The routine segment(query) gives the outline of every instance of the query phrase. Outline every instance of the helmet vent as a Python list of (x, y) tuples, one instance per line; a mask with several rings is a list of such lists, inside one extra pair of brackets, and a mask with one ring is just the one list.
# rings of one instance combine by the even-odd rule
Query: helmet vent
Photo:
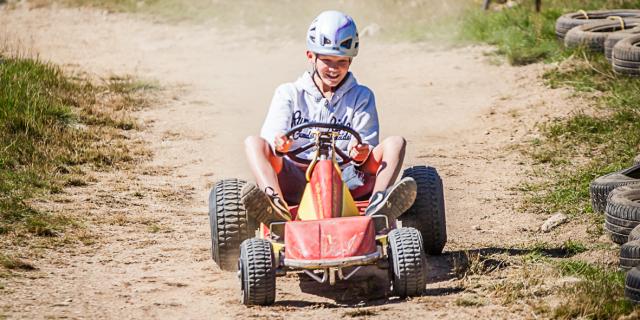
[(348, 39), (340, 43), (340, 47), (347, 49), (351, 49), (352, 43), (352, 39), (350, 39), (352, 38)]
[(325, 37), (324, 38), (323, 45), (331, 44), (332, 43), (331, 40)]

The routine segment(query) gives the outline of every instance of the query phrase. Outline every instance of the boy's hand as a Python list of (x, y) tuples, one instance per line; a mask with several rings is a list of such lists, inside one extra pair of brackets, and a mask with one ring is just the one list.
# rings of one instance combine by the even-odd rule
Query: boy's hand
[(368, 158), (370, 151), (370, 145), (366, 144), (359, 144), (356, 142), (352, 142), (349, 147), (349, 155), (352, 159), (354, 161), (358, 163), (362, 163), (363, 162)]
[(280, 152), (281, 153), (287, 153), (289, 150), (293, 142), (292, 140), (288, 139), (284, 133), (280, 133), (276, 135), (274, 143), (276, 151)]

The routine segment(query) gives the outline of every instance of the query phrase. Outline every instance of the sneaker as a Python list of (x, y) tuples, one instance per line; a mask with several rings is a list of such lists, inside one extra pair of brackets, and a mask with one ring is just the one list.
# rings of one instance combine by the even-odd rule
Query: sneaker
[(254, 183), (248, 183), (241, 189), (241, 201), (250, 216), (254, 217), (257, 221), (263, 223), (268, 226), (272, 222), (289, 221), (291, 218), (287, 205), (274, 191), (271, 187), (267, 187), (264, 192)]
[(400, 217), (405, 211), (409, 209), (414, 202), (417, 194), (417, 186), (415, 180), (410, 177), (405, 177), (386, 190), (378, 192), (372, 195), (369, 205), (365, 211), (365, 215), (369, 216), (376, 215), (384, 215), (388, 217), (390, 222)]

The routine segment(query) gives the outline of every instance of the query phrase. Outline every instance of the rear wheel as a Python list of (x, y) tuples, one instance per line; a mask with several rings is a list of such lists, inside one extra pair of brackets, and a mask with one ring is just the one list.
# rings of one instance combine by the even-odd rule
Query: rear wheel
[(237, 260), (240, 252), (240, 244), (244, 240), (254, 236), (258, 224), (248, 217), (245, 209), (240, 200), (240, 191), (246, 182), (238, 179), (226, 179), (217, 182), (211, 191), (209, 198), (209, 215), (212, 244), (212, 255), (213, 259), (222, 270), (234, 270), (237, 264)]
[(388, 236), (389, 244), (389, 249), (388, 253), (390, 266), (389, 270), (392, 290), (394, 294), (401, 297), (418, 296), (424, 292), (426, 279), (426, 256), (422, 247), (422, 240), (419, 232), (413, 228), (400, 228), (391, 231)]
[(276, 292), (276, 277), (274, 265), (274, 258), (271, 243), (265, 239), (253, 238), (244, 241), (241, 245), (241, 251), (238, 263), (239, 275), (241, 283), (242, 299), (243, 304), (248, 305), (270, 305), (274, 303)]
[(411, 227), (416, 229), (420, 232), (424, 242), (423, 246), (426, 253), (432, 255), (436, 255), (441, 254), (447, 240), (444, 195), (442, 181), (436, 169), (432, 167), (422, 166), (414, 166), (404, 170), (403, 177), (411, 177), (416, 181), (417, 187), (417, 194), (415, 202), (399, 219), (404, 227)]

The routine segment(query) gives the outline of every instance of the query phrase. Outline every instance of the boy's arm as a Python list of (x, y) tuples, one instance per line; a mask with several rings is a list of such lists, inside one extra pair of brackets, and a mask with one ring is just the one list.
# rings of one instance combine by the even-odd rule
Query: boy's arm
[(367, 144), (373, 147), (377, 146), (379, 143), (379, 127), (378, 116), (375, 102), (375, 98), (372, 92), (370, 90), (365, 99), (362, 100), (360, 105), (356, 108), (353, 119), (353, 129), (358, 132), (361, 136), (364, 144)]
[[(363, 158), (355, 160), (359, 164), (364, 163), (367, 159), (372, 149), (379, 144), (379, 125), (377, 112), (374, 95), (371, 91), (367, 89), (367, 94), (355, 111), (353, 121), (353, 129), (359, 133), (362, 137), (363, 145), (369, 145), (368, 149), (357, 150), (350, 149), (351, 156), (354, 157), (354, 155), (359, 154)], [(354, 149), (360, 149), (357, 145)]]
[(275, 149), (275, 144), (276, 137), (289, 130), (290, 129), (290, 125), (292, 113), (293, 103), (291, 95), (287, 94), (286, 84), (278, 87), (275, 92), (264, 123), (262, 127), (260, 136), (266, 140), (271, 146), (274, 151)]

